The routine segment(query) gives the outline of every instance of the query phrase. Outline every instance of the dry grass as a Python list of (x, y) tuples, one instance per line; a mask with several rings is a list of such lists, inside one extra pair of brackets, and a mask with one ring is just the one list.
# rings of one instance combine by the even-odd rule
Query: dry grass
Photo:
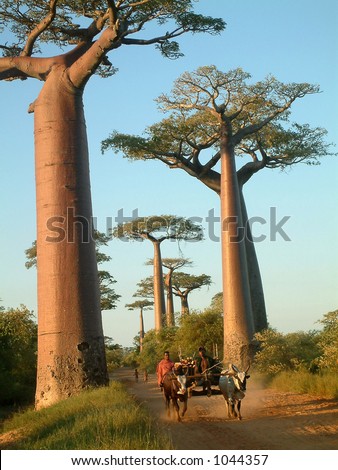
[(312, 374), (306, 371), (283, 371), (273, 378), (269, 385), (270, 387), (285, 391), (291, 391), (301, 393), (306, 393), (312, 395), (329, 399), (338, 399), (338, 377), (336, 373), (331, 372), (316, 374)]
[(148, 415), (143, 407), (137, 404), (120, 383), (114, 383), (107, 387), (88, 391), (43, 410), (37, 411), (31, 410), (15, 415), (10, 419), (4, 422), (0, 441), (1, 449), (44, 450), (81, 450), (85, 449), (100, 450), (106, 449), (115, 450), (156, 449), (173, 449), (170, 440)]

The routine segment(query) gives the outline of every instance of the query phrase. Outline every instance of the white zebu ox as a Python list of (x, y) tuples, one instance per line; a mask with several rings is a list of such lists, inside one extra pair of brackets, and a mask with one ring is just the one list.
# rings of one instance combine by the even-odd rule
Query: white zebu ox
[(251, 376), (247, 374), (250, 367), (250, 364), (244, 372), (239, 370), (234, 364), (230, 364), (228, 369), (221, 372), (219, 383), (219, 387), (227, 404), (228, 418), (237, 417), (240, 421), (242, 418), (240, 411), (241, 405), (241, 400), (245, 397), (246, 385), (246, 380)]

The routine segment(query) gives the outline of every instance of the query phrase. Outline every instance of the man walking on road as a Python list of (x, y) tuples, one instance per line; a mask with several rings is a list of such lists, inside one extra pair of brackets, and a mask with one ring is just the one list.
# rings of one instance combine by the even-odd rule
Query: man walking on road
[(164, 353), (164, 357), (158, 364), (156, 369), (157, 379), (158, 386), (162, 388), (162, 384), (163, 378), (165, 374), (171, 372), (174, 368), (174, 362), (171, 361), (169, 355), (169, 351), (165, 351)]

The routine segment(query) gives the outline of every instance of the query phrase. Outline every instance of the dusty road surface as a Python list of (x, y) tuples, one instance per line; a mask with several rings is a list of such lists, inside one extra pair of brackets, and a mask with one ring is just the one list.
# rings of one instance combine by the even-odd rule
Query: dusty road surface
[(147, 383), (143, 382), (141, 373), (137, 384), (132, 370), (120, 369), (111, 374), (111, 380), (118, 380), (123, 382), (140, 403), (147, 407), (153, 417), (157, 418), (171, 436), (175, 449), (188, 450), (197, 449), (210, 450), (214, 449), (249, 450), (272, 450), (276, 449), (287, 450), (329, 450), (338, 449), (338, 402), (334, 400), (328, 400), (306, 395), (266, 390), (253, 380), (249, 379), (247, 383), (247, 392), (242, 404), (242, 421), (227, 419), (225, 402), (221, 395), (214, 395), (209, 398), (205, 396), (194, 396), (188, 400), (188, 410), (182, 422), (176, 422), (172, 411), (170, 419), (166, 415), (163, 395), (157, 387), (154, 375), (150, 375)]

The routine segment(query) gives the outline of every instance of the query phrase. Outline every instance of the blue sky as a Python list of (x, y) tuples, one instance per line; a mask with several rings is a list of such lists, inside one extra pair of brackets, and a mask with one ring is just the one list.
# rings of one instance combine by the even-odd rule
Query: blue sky
[[(338, 79), (336, 55), (337, 50), (338, 4), (335, 0), (296, 0), (273, 1), (269, 0), (201, 0), (195, 8), (206, 15), (224, 17), (228, 28), (219, 36), (198, 35), (182, 37), (180, 43), (185, 56), (177, 61), (166, 60), (152, 47), (124, 47), (111, 54), (110, 59), (120, 72), (106, 81), (94, 76), (87, 86), (84, 97), (89, 141), (93, 207), (99, 230), (106, 231), (108, 217), (115, 218), (121, 208), (128, 217), (137, 208), (141, 217), (164, 213), (205, 219), (211, 209), (219, 215), (219, 198), (200, 183), (179, 170), (169, 170), (159, 162), (130, 162), (112, 153), (100, 154), (100, 142), (114, 129), (129, 133), (142, 133), (145, 127), (162, 118), (153, 100), (161, 93), (170, 91), (173, 81), (186, 70), (193, 70), (200, 66), (213, 64), (225, 71), (239, 67), (252, 74), (252, 79), (257, 82), (270, 73), (283, 82), (306, 82), (319, 84), (323, 93), (303, 98), (294, 107), (292, 120), (328, 129), (328, 141), (337, 143), (337, 103)], [(318, 328), (317, 320), (338, 306), (337, 191), (338, 158), (326, 157), (318, 167), (300, 165), (285, 173), (266, 169), (254, 176), (245, 189), (249, 215), (266, 218), (267, 225), (255, 227), (257, 236), (266, 234), (266, 239), (256, 246), (263, 278), (269, 323), (281, 331), (286, 332)], [(36, 312), (36, 272), (26, 269), (24, 251), (35, 239), (35, 202), (33, 116), (26, 111), (41, 89), (41, 82), (28, 80), (23, 82), (0, 82), (2, 110), (0, 117), (1, 149), (0, 167), (1, 217), (1, 240), (0, 297), (5, 307), (16, 307), (22, 303)], [(116, 310), (103, 313), (104, 333), (126, 347), (138, 331), (138, 314), (125, 309), (125, 304), (130, 303), (138, 281), (151, 274), (151, 267), (143, 265), (152, 255), (151, 243), (126, 243), (114, 239), (106, 250), (113, 260), (105, 266), (117, 280), (116, 290), (122, 297)], [(179, 249), (195, 263), (190, 273), (211, 275), (213, 286), (191, 294), (190, 308), (201, 309), (209, 305), (212, 296), (221, 290), (220, 244), (207, 238), (199, 244), (162, 243), (163, 257), (180, 257)], [(276, 241), (270, 240), (269, 227), (271, 208), (275, 208), (277, 220), (290, 216), (283, 228), (292, 241), (285, 241), (278, 235)], [(153, 311), (145, 312), (145, 330), (153, 327)]]

